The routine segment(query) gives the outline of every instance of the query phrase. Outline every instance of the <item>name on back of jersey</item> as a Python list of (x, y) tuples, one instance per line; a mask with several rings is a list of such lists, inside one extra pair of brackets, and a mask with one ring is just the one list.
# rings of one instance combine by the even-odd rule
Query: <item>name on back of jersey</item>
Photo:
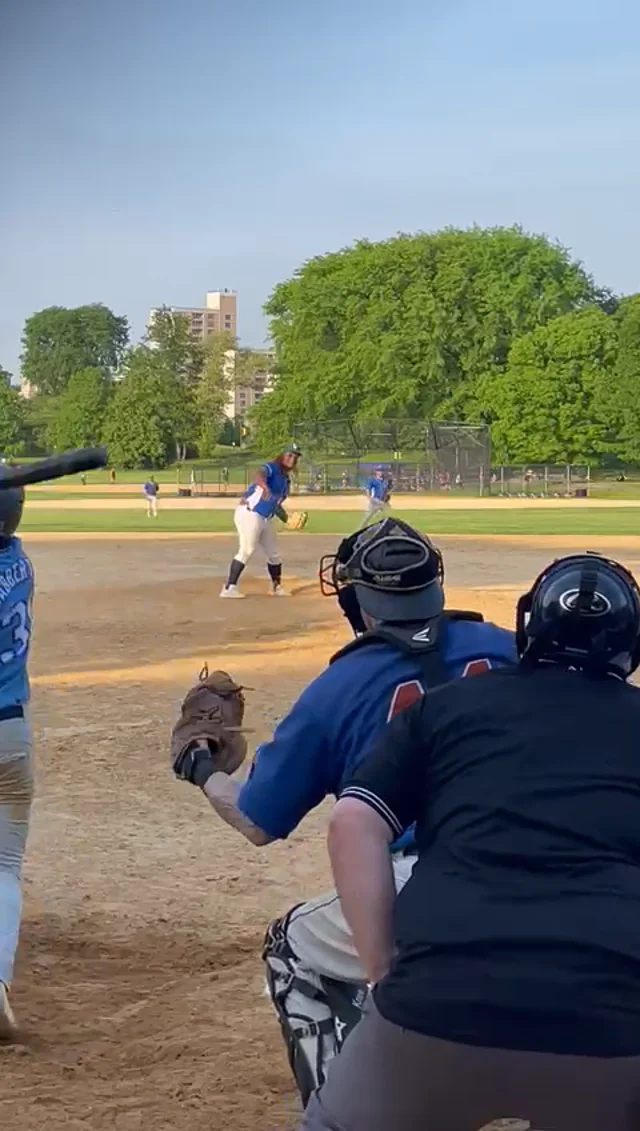
[(17, 585), (26, 580), (31, 580), (33, 575), (31, 564), (28, 558), (21, 556), (17, 561), (0, 573), (0, 600), (5, 600)]

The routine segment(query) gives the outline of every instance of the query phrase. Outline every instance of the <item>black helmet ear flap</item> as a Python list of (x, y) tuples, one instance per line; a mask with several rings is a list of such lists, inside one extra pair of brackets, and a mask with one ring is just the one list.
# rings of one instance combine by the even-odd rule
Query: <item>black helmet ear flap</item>
[(526, 629), (527, 617), (530, 612), (532, 607), (533, 588), (520, 597), (517, 603), (516, 610), (516, 646), (518, 655), (522, 658), (527, 646), (527, 638)]

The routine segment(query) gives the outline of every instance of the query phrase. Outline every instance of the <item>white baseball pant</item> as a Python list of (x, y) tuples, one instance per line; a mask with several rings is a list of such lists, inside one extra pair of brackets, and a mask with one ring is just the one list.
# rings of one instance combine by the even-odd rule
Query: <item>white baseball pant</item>
[[(319, 1087), (324, 1080), (328, 1064), (338, 1050), (335, 1020), (320, 977), (338, 982), (364, 984), (366, 979), (336, 892), (332, 892), (301, 905), (270, 925), (263, 955), (269, 973), (270, 995), (282, 1022), (284, 1015), (293, 1041), (299, 1048), (306, 1062), (310, 1087)], [(418, 856), (397, 854), (392, 860), (397, 892), (403, 889), (411, 874)]]
[(373, 518), (377, 521), (382, 519), (386, 515), (388, 508), (388, 504), (380, 499), (374, 498), (369, 496), (367, 499), (367, 505), (364, 518), (361, 527), (366, 526)]
[(33, 795), (32, 742), (30, 728), (26, 719), (0, 720), (0, 980), (8, 986), (11, 982), (18, 941), (22, 908), (21, 871), (28, 833), (30, 812)]
[(273, 519), (268, 519), (251, 510), (246, 506), (241, 505), (236, 508), (234, 515), (234, 521), (239, 539), (239, 548), (234, 558), (245, 566), (260, 546), (269, 565), (281, 565), (281, 557), (278, 551), (275, 531), (273, 527)]
[(157, 507), (157, 496), (146, 495), (145, 497), (147, 506), (147, 517), (157, 517), (158, 512)]

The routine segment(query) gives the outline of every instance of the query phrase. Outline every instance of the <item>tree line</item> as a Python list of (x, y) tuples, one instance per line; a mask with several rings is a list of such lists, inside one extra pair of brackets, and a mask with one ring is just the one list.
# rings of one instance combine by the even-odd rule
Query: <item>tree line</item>
[(599, 286), (566, 249), (546, 237), (528, 234), (519, 228), (474, 229), (449, 229), (432, 234), (402, 235), (380, 243), (360, 241), (351, 247), (307, 261), (290, 280), (276, 286), (266, 306), (277, 362), (275, 390), (255, 408), (254, 427), (260, 449), (273, 449), (290, 433), (293, 425), (307, 420), (438, 419), (489, 424), (495, 462), (640, 462), (640, 294), (621, 298)]
[[(275, 385), (244, 421), (254, 447), (266, 453), (290, 439), (295, 424), (321, 420), (454, 420), (489, 424), (495, 462), (640, 462), (640, 295), (620, 297), (598, 284), (560, 243), (516, 228), (473, 229), (399, 236), (379, 243), (363, 241), (304, 263), (291, 279), (276, 285), (265, 307), (275, 354)], [(70, 310), (49, 308), (27, 319), (23, 340), (22, 375), (37, 391), (32, 400), (23, 401), (0, 370), (0, 452), (16, 454), (106, 441), (112, 462), (126, 466), (161, 465), (187, 454), (207, 458), (232, 435), (223, 410), (234, 384), (249, 384), (264, 364), (263, 356), (242, 349), (226, 334), (213, 334), (204, 342), (191, 336), (188, 322), (163, 308), (139, 345), (129, 346), (128, 322), (99, 304)], [(229, 350), (235, 350), (235, 368), (228, 365)]]
[(128, 319), (116, 315), (102, 304), (70, 309), (55, 307), (39, 311), (26, 320), (21, 359), (22, 380), (28, 383), (29, 397), (22, 397), (5, 370), (0, 370), (0, 455), (16, 457), (106, 443), (112, 464), (127, 467), (160, 467), (187, 456), (212, 457), (219, 442), (232, 442), (238, 438), (234, 423), (228, 420), (224, 410), (236, 384), (251, 385), (264, 366), (264, 354), (240, 348), (229, 333), (214, 334), (204, 341), (191, 334), (189, 321), (165, 308), (158, 310), (141, 343), (130, 347)]

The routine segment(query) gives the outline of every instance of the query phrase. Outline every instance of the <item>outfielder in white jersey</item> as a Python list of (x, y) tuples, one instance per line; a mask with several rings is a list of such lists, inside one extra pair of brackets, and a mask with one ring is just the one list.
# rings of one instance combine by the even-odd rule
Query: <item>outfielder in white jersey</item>
[(224, 598), (241, 598), (245, 595), (238, 589), (238, 581), (242, 572), (260, 546), (267, 559), (267, 567), (271, 582), (273, 596), (288, 596), (281, 583), (282, 565), (272, 520), (277, 516), (286, 521), (283, 504), (290, 492), (290, 472), (295, 469), (301, 453), (297, 445), (292, 444), (273, 460), (263, 465), (246, 491), (234, 514), (234, 520), (239, 540), (239, 547), (230, 565), (227, 579), (220, 596)]

